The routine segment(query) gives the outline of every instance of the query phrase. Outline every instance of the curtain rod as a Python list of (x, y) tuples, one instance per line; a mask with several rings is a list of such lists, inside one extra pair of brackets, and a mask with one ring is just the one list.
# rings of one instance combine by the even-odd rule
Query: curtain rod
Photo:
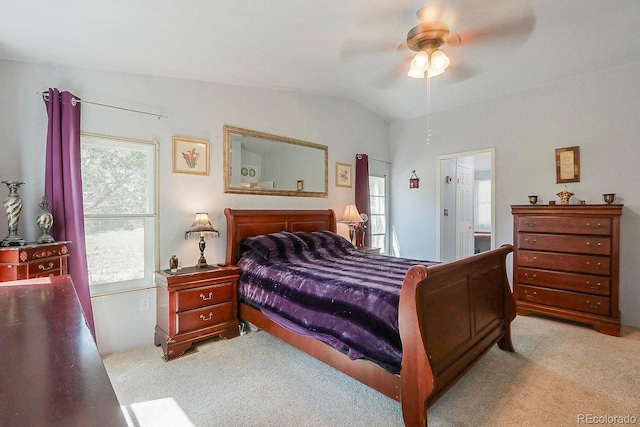
[(370, 157), (368, 158), (371, 160), (372, 160), (388, 164), (390, 164), (393, 162), (378, 159)]
[[(72, 105), (74, 106), (78, 103), (82, 103), (94, 105), (111, 108), (132, 112), (154, 116), (159, 120), (163, 118), (167, 119), (167, 116), (155, 113), (132, 109), (111, 105), (84, 100), (74, 97), (72, 99)], [(48, 100), (49, 93), (45, 92), (37, 92), (37, 94), (41, 96), (46, 100)]]

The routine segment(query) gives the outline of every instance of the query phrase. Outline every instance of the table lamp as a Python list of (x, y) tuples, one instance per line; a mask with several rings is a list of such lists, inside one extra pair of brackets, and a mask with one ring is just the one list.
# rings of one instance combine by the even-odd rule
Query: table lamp
[(200, 255), (196, 268), (207, 268), (208, 266), (207, 262), (204, 256), (205, 244), (205, 238), (213, 238), (219, 236), (219, 232), (214, 229), (209, 218), (208, 213), (196, 213), (195, 218), (190, 228), (185, 233), (185, 239), (200, 239), (199, 243)]
[(355, 204), (347, 205), (343, 214), (339, 221), (343, 223), (347, 223), (349, 227), (349, 235), (351, 243), (353, 244), (353, 238), (356, 224), (362, 222), (363, 220), (359, 213)]

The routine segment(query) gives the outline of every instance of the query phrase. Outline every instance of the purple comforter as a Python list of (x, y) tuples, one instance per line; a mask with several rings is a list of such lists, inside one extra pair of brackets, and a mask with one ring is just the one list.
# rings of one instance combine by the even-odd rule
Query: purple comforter
[(393, 373), (399, 373), (402, 351), (398, 327), (398, 308), (400, 291), (405, 274), (412, 265), (419, 264), (430, 265), (434, 263), (366, 253), (355, 250), (348, 241), (331, 232), (295, 233), (281, 232), (248, 239), (245, 243), (252, 249), (244, 253), (238, 264), (241, 269), (239, 288), (241, 300), (260, 309), (269, 317), (291, 330), (322, 340), (348, 355), (352, 359), (367, 358)]

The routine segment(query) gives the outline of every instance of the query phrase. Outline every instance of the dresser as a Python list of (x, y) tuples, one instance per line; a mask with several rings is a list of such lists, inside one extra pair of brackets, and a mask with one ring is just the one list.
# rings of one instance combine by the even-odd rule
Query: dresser
[(45, 244), (29, 244), (22, 246), (0, 247), (0, 282), (27, 279), (58, 276), (67, 274), (67, 260), (69, 253), (70, 241), (64, 241)]
[(239, 323), (237, 301), (237, 283), (239, 276), (239, 268), (235, 266), (227, 266), (218, 268), (200, 269), (193, 267), (181, 269), (175, 274), (165, 271), (155, 272), (155, 280), (157, 287), (157, 322), (154, 341), (156, 346), (162, 346), (166, 360), (170, 360), (183, 354), (195, 342), (217, 336), (231, 338), (239, 335)]
[(0, 381), (0, 426), (34, 426), (63, 427), (72, 426), (127, 427), (127, 422), (100, 356), (95, 342), (87, 324), (70, 276), (64, 275), (0, 283)]
[(512, 210), (514, 225), (514, 235), (513, 281), (518, 314), (525, 315), (533, 312), (588, 324), (603, 333), (620, 337), (619, 286), (619, 257), (621, 205), (561, 205), (551, 206), (513, 205)]

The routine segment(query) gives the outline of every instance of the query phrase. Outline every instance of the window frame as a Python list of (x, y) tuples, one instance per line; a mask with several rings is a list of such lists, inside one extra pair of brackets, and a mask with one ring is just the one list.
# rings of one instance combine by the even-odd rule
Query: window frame
[[(157, 269), (159, 264), (159, 147), (157, 140), (146, 140), (85, 132), (81, 132), (81, 146), (85, 144), (106, 147), (110, 146), (114, 147), (130, 145), (136, 145), (146, 150), (151, 156), (147, 160), (150, 169), (147, 175), (149, 179), (147, 190), (152, 196), (152, 200), (148, 200), (147, 213), (137, 214), (126, 213), (110, 214), (87, 214), (83, 212), (86, 225), (86, 220), (117, 220), (140, 219), (144, 220), (145, 250), (144, 278), (118, 281), (89, 285), (91, 297), (155, 287), (154, 280), (154, 273)], [(150, 237), (151, 241), (146, 240)]]
[[(389, 213), (388, 181), (388, 177), (385, 175), (373, 174), (369, 174), (369, 181), (372, 177), (375, 178), (382, 179), (384, 182), (384, 196), (372, 196), (371, 192), (369, 192), (369, 200), (370, 206), (372, 197), (384, 197), (384, 208), (385, 212), (382, 216), (384, 217), (385, 233), (383, 234), (374, 234), (377, 236), (385, 236), (384, 241), (385, 243), (381, 249), (381, 253), (388, 253), (389, 245)], [(370, 223), (369, 226), (370, 233), (369, 238), (371, 239), (374, 235), (371, 228)], [(373, 214), (369, 211), (369, 222)]]

